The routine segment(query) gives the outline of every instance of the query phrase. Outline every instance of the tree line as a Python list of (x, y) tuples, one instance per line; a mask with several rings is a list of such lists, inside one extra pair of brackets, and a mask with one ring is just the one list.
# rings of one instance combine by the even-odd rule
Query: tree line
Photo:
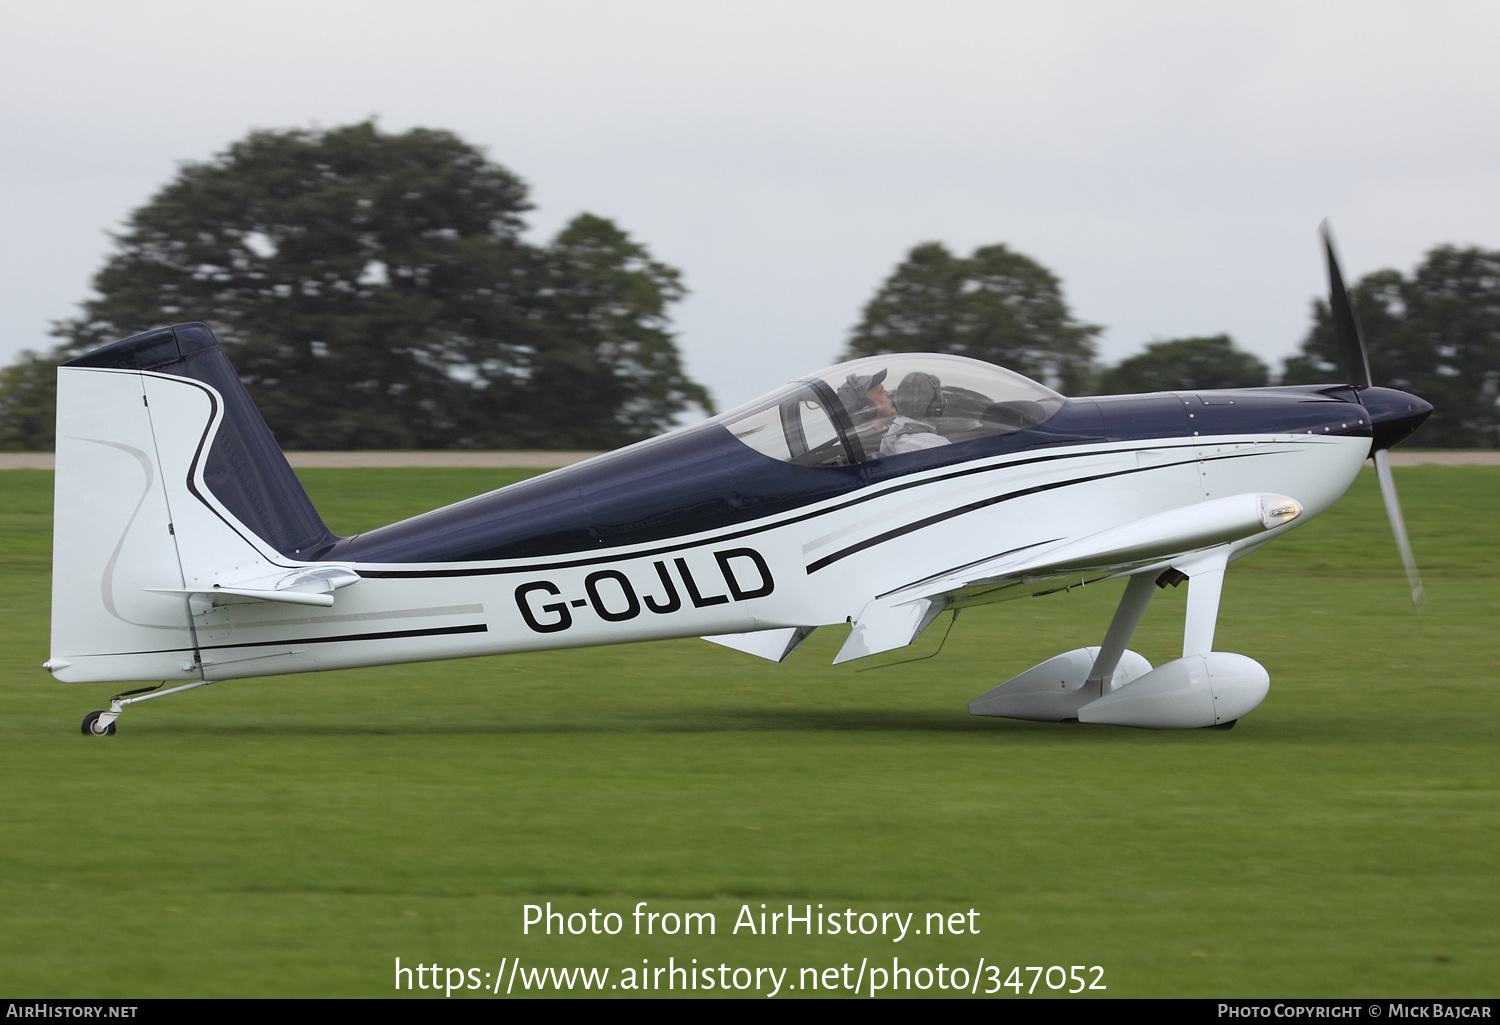
[[(269, 426), (287, 449), (612, 448), (663, 432), (689, 410), (714, 412), (707, 390), (686, 376), (671, 328), (670, 308), (686, 294), (681, 275), (607, 218), (581, 213), (544, 245), (523, 239), (526, 187), (520, 179), (450, 132), (420, 129), (392, 135), (369, 122), (332, 129), (253, 132), (210, 162), (191, 164), (128, 220), (78, 316), (53, 326), (59, 345), (0, 369), (0, 450), (47, 450), (53, 446), (55, 364), (117, 338), (166, 324), (202, 319), (215, 330)], [(864, 308), (842, 357), (909, 351), (951, 352), (999, 364), (1074, 395), (1336, 382), (1343, 379), (1326, 301), (1314, 301), (1310, 331), (1279, 374), (1224, 335), (1157, 341), (1111, 368), (1097, 363), (1097, 326), (1076, 321), (1051, 270), (1002, 244), (978, 247), (967, 258), (929, 241), (912, 248)], [(1391, 269), (1369, 274), (1351, 287), (1377, 383), (1421, 394), (1436, 406), (1417, 443), (1441, 447), (1500, 447), (1500, 252), (1440, 245), (1408, 276)]]

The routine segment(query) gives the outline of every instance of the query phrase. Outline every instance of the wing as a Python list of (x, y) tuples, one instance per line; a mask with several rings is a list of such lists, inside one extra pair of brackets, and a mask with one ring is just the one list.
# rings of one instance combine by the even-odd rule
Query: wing
[(1249, 493), (1204, 502), (1145, 517), (1081, 538), (1060, 538), (997, 554), (948, 569), (874, 598), (862, 611), (835, 664), (907, 645), (946, 608), (990, 602), (1030, 592), (1026, 585), (1055, 578), (1094, 575), (1113, 576), (1171, 567), (1174, 563), (1196, 560), (1204, 551), (1250, 538), (1294, 521), (1303, 511), (1299, 503), (1285, 495)]

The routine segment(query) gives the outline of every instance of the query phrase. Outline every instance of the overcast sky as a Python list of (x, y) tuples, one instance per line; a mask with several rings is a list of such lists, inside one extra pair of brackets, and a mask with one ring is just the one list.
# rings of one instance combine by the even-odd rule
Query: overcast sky
[(448, 128), (530, 183), (533, 235), (542, 240), (581, 210), (610, 217), (683, 273), (691, 293), (674, 317), (689, 370), (726, 407), (835, 360), (862, 306), (911, 245), (937, 239), (960, 251), (1002, 241), (1058, 273), (1076, 317), (1103, 326), (1101, 356), (1114, 362), (1154, 339), (1223, 332), (1270, 362), (1296, 348), (1323, 283), (1315, 226), (1330, 216), (1353, 277), (1388, 265), (1408, 272), (1435, 243), (1500, 246), (1500, 3), (1257, 3), (743, 2), (419, 2), (89, 3), (53, 1), (0, 6), (0, 360), (50, 344), (48, 322), (72, 315), (109, 248), (108, 233), (174, 175), (180, 163), (208, 159), (253, 128), (334, 126), (377, 115), (384, 129)]

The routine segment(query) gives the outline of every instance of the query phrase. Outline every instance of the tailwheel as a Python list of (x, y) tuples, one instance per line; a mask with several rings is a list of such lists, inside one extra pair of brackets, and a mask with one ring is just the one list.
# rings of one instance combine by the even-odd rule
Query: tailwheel
[(112, 719), (103, 723), (99, 722), (106, 713), (96, 710), (88, 713), (84, 718), (81, 725), (81, 732), (87, 736), (107, 736), (116, 734), (116, 727)]
[(92, 736), (107, 736), (116, 734), (116, 721), (127, 706), (139, 702), (178, 693), (211, 684), (213, 680), (199, 680), (165, 690), (161, 689), (165, 682), (116, 694), (111, 697), (109, 711), (92, 711), (85, 716), (81, 725), (82, 734)]

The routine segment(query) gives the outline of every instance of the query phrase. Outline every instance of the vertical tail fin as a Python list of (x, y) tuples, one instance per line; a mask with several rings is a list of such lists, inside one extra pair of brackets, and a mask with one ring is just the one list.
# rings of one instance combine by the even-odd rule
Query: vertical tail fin
[(51, 660), (47, 664), (57, 678), (69, 682), (201, 678), (201, 661), (189, 591), (212, 588), (217, 582), (263, 578), (316, 559), (338, 539), (327, 530), (208, 327), (190, 323), (132, 336), (59, 366)]

